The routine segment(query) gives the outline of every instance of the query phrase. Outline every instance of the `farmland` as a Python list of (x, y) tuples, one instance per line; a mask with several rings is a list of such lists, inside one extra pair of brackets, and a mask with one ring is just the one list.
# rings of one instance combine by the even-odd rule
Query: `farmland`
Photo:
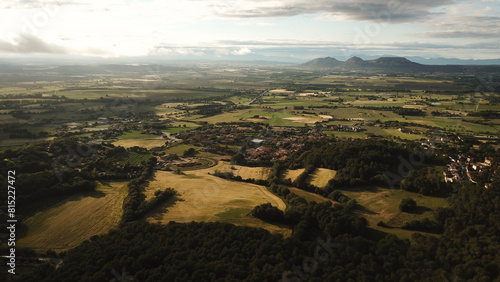
[[(399, 229), (404, 222), (412, 220), (419, 220), (431, 217), (437, 208), (448, 206), (446, 199), (437, 197), (430, 197), (402, 190), (397, 190), (378, 187), (357, 187), (355, 188), (345, 188), (339, 189), (342, 193), (351, 198), (356, 200), (361, 207), (358, 212), (368, 220), (370, 228), (394, 234), (408, 239), (414, 231)], [(404, 198), (413, 198), (417, 203), (418, 208), (415, 212), (409, 213), (399, 211), (399, 205)], [(388, 227), (381, 227), (376, 225), (381, 221), (386, 223)]]
[(44, 252), (50, 249), (56, 251), (62, 251), (70, 249), (77, 246), (82, 242), (95, 235), (105, 234), (110, 230), (118, 225), (122, 212), (122, 203), (127, 193), (126, 186), (127, 182), (101, 182), (95, 192), (90, 192), (77, 194), (59, 202), (51, 205), (26, 219), (27, 235), (19, 240), (19, 245), (32, 248), (37, 251)]
[(145, 148), (150, 149), (156, 147), (162, 146), (165, 144), (165, 140), (155, 138), (157, 139), (126, 139), (115, 141), (112, 143), (116, 146), (121, 146), (125, 148), (128, 148), (136, 146)]
[(317, 187), (323, 188), (327, 185), (329, 180), (333, 179), (336, 175), (336, 171), (322, 168), (319, 168), (314, 171), (312, 175), (310, 175), (309, 183)]
[(269, 175), (270, 168), (266, 167), (249, 167), (237, 165), (232, 165), (228, 162), (221, 161), (219, 164), (211, 168), (212, 173), (218, 170), (222, 172), (231, 172), (236, 176), (240, 176), (244, 179), (268, 180), (267, 179)]
[(290, 179), (292, 183), (293, 182), (294, 182), (299, 175), (304, 172), (305, 169), (297, 169), (293, 170), (288, 170), (284, 173), (283, 178), (284, 179)]
[[(474, 183), (484, 189), (500, 175), (496, 164), (500, 126), (498, 94), (493, 87), (477, 89), (478, 82), (474, 75), (430, 73), (423, 74), (347, 73), (282, 66), (260, 66), (232, 67), (208, 64), (170, 69), (142, 70), (138, 72), (105, 70), (101, 73), (60, 73), (55, 77), (34, 82), (10, 82), (0, 86), (0, 142), (3, 167), (19, 169), (26, 215), (21, 223), (18, 244), (42, 254), (48, 250), (67, 251), (96, 235), (106, 234), (111, 230), (124, 230), (137, 224), (159, 228), (176, 228), (190, 222), (229, 223), (231, 228), (254, 227), (279, 241), (291, 237), (291, 242), (307, 242), (296, 249), (307, 249), (315, 245), (314, 238), (340, 235), (346, 238), (362, 238), (375, 242), (387, 234), (411, 240), (416, 232), (438, 238), (447, 237), (436, 218), (438, 208), (449, 207), (448, 197), (461, 193), (463, 186)], [(423, 163), (401, 168), (416, 150), (426, 156)], [(407, 197), (415, 200), (418, 208), (409, 212), (399, 211), (400, 202)], [(430, 222), (434, 226), (411, 230), (401, 228), (414, 220)], [(391, 183), (386, 172), (397, 172), (397, 183)], [(37, 80), (37, 75), (33, 75), (19, 80)]]
[(286, 234), (288, 233), (287, 229), (265, 223), (256, 219), (252, 219), (249, 215), (253, 207), (260, 204), (269, 202), (283, 211), (286, 207), (282, 200), (275, 196), (262, 186), (251, 184), (230, 181), (206, 174), (212, 169), (187, 172), (183, 175), (178, 175), (171, 172), (157, 172), (155, 176), (155, 180), (148, 186), (145, 193), (149, 194), (159, 189), (163, 189), (167, 186), (176, 189), (180, 195), (175, 199), (168, 202), (150, 214), (147, 220), (151, 222), (159, 222), (166, 223), (170, 221), (182, 222), (199, 221), (220, 221), (229, 222), (242, 225), (257, 226), (267, 228), (271, 230)]

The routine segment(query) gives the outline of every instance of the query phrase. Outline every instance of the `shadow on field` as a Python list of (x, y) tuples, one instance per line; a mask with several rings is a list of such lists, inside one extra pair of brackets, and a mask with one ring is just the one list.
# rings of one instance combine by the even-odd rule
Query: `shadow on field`
[(106, 196), (106, 193), (99, 191), (87, 191), (83, 192), (79, 192), (75, 194), (71, 195), (60, 195), (44, 198), (34, 203), (31, 203), (28, 208), (21, 209), (20, 214), (24, 219), (31, 216), (38, 212), (42, 212), (46, 211), (50, 209), (59, 207), (69, 202), (73, 202), (78, 201), (84, 198), (90, 197), (98, 199)]
[(144, 217), (146, 218), (150, 217), (156, 220), (160, 220), (163, 218), (163, 214), (167, 213), (169, 208), (175, 205), (177, 201), (185, 201), (177, 195), (167, 200), (166, 202), (155, 208)]
[(380, 191), (378, 187), (376, 186), (356, 186), (352, 187), (341, 187), (336, 189), (340, 191), (353, 192), (364, 192), (379, 193)]
[(377, 214), (377, 213), (371, 210), (370, 210), (363, 206), (358, 204), (356, 207), (359, 212), (363, 214), (370, 214), (372, 215)]
[(415, 209), (408, 213), (415, 214), (419, 214), (419, 215), (429, 211), (433, 211), (433, 209), (423, 206), (417, 206)]
[[(22, 213), (19, 213), (19, 218), (26, 219), (34, 215), (39, 212), (45, 212), (51, 209), (57, 208), (66, 204), (69, 202), (76, 202), (84, 198), (90, 197), (98, 199), (106, 196), (106, 193), (99, 191), (88, 191), (84, 192), (80, 192), (76, 194), (70, 195), (62, 195), (46, 198), (32, 204), (29, 209), (22, 210)], [(26, 225), (21, 221), (16, 231), (18, 238), (22, 238), (27, 235), (28, 229)]]

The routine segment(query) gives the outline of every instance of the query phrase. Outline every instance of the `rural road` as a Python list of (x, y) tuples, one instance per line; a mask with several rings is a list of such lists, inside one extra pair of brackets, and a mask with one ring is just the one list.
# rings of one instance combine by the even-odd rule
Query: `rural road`
[(260, 98), (265, 94), (269, 92), (267, 89), (266, 91), (265, 91), (255, 98), (249, 102), (245, 104), (244, 105), (248, 106), (258, 99), (259, 98)]

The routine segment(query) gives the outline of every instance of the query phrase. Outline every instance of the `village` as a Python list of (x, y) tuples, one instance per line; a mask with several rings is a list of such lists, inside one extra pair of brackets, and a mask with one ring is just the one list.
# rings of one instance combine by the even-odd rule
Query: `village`
[[(91, 134), (87, 140), (88, 144), (110, 144), (117, 140), (126, 132), (132, 130), (137, 130), (145, 136), (158, 136), (152, 139), (164, 140), (164, 144), (147, 150), (157, 157), (157, 169), (176, 169), (185, 170), (206, 168), (216, 165), (218, 161), (235, 161), (237, 155), (241, 164), (270, 166), (274, 161), (283, 161), (292, 153), (300, 148), (307, 142), (332, 139), (325, 131), (352, 132), (360, 132), (364, 130), (361, 125), (331, 125), (318, 123), (307, 127), (273, 126), (259, 122), (222, 122), (215, 124), (200, 122), (198, 128), (181, 130), (173, 134), (166, 131), (174, 120), (162, 120), (156, 115), (123, 118), (115, 117), (99, 117), (95, 123), (89, 123), (84, 126), (75, 124), (65, 124), (59, 134), (63, 136), (69, 136), (81, 134)], [(475, 183), (482, 180), (487, 188), (494, 179), (500, 179), (500, 171), (491, 166), (492, 158), (488, 156), (480, 160), (462, 154), (454, 157), (448, 156), (450, 163), (444, 167), (443, 174), (444, 181), (450, 183), (460, 183), (464, 181)], [(431, 153), (445, 144), (449, 146), (460, 146), (466, 142), (477, 141), (498, 141), (493, 137), (451, 135), (441, 131), (432, 130), (432, 137), (421, 143), (422, 148)], [(214, 154), (219, 156), (210, 158), (196, 156), (198, 152), (194, 151), (182, 154), (165, 153), (166, 149), (174, 147), (180, 145), (187, 145), (199, 148), (199, 152), (204, 152)], [(125, 176), (129, 178), (133, 177), (135, 171), (125, 171), (114, 176)], [(348, 137), (334, 137), (333, 140), (350, 141)], [(366, 139), (382, 140), (380, 137), (368, 135)], [(101, 177), (109, 176), (105, 172), (101, 172), (97, 175)], [(416, 134), (421, 132), (410, 132)]]

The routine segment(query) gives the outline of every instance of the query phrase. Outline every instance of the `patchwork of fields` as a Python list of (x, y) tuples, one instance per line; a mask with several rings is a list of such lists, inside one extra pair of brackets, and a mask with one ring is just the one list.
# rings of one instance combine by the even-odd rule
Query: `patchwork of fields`
[[(164, 147), (156, 151), (130, 152), (110, 157), (115, 165), (138, 165), (161, 153), (182, 155), (191, 147), (202, 164), (197, 167), (179, 168), (182, 172), (157, 171), (144, 192), (147, 199), (151, 199), (155, 191), (169, 187), (178, 191), (179, 195), (149, 213), (144, 219), (150, 222), (218, 221), (263, 228), (288, 236), (292, 233), (288, 227), (264, 222), (251, 216), (253, 207), (268, 202), (284, 211), (286, 204), (263, 186), (228, 180), (213, 176), (216, 171), (229, 172), (244, 179), (267, 180), (271, 170), (267, 167), (246, 167), (219, 160), (214, 167), (203, 169), (208, 158), (212, 166), (216, 159), (231, 159), (227, 151), (201, 150), (211, 146), (223, 146), (239, 153), (241, 143), (221, 139), (232, 133), (247, 142), (244, 149), (249, 150), (252, 139), (262, 131), (264, 146), (277, 146), (272, 139), (284, 138), (279, 134), (289, 134), (282, 127), (290, 127), (289, 132), (308, 132), (280, 144), (287, 150), (296, 145), (300, 137), (307, 137), (315, 132), (325, 140), (333, 136), (341, 139), (373, 137), (390, 140), (412, 140), (439, 139), (430, 132), (441, 131), (444, 137), (462, 134), (497, 136), (500, 131), (500, 117), (493, 115), (480, 116), (473, 114), (482, 111), (498, 112), (498, 98), (494, 92), (474, 93), (452, 78), (392, 77), (385, 75), (328, 75), (305, 72), (298, 78), (293, 74), (283, 74), (283, 70), (264, 70), (252, 74), (203, 68), (195, 72), (174, 72), (165, 74), (164, 81), (149, 80), (143, 77), (129, 78), (105, 78), (107, 82), (91, 79), (73, 79), (63, 87), (63, 82), (40, 82), (37, 88), (29, 89), (33, 82), (0, 88), (5, 101), (1, 110), (0, 125), (10, 125), (0, 130), (0, 146), (16, 146), (61, 138), (79, 138), (78, 142), (113, 140), (113, 146), (151, 148)], [(95, 192), (76, 194), (54, 204), (50, 204), (25, 220), (27, 234), (18, 240), (19, 246), (32, 248), (40, 252), (69, 250), (94, 235), (105, 234), (117, 225), (122, 215), (122, 205), (127, 193), (126, 182), (101, 182)], [(432, 217), (436, 208), (447, 206), (446, 199), (378, 187), (353, 187), (338, 189), (359, 204), (358, 214), (366, 218), (373, 229), (408, 238), (415, 232), (399, 228), (406, 221)], [(228, 127), (224, 134), (213, 133), (210, 140), (185, 140), (177, 133), (211, 126)], [(306, 182), (323, 189), (336, 175), (336, 171), (320, 168), (310, 174)], [(291, 191), (311, 202), (335, 202), (316, 194), (291, 187)], [(398, 207), (403, 198), (414, 198), (419, 207), (415, 213), (401, 213)], [(305, 168), (287, 171), (280, 177), (295, 181)], [(247, 132), (231, 131), (230, 127), (254, 127), (259, 129)], [(143, 132), (170, 134), (171, 139)], [(97, 137), (109, 130), (114, 131), (106, 137)], [(380, 220), (390, 227), (378, 227)], [(84, 171), (80, 166), (75, 171)]]

